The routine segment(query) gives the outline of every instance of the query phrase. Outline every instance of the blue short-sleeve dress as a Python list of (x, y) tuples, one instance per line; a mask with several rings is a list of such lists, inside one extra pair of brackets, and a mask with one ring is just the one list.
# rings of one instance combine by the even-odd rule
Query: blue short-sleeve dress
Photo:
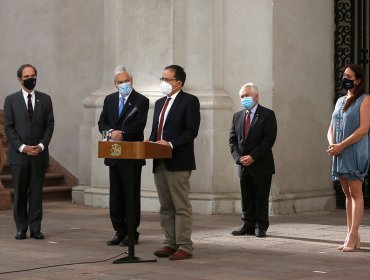
[[(354, 180), (359, 180), (363, 181), (368, 172), (369, 164), (370, 146), (369, 139), (369, 131), (362, 139), (344, 149), (341, 154), (333, 157), (332, 172), (332, 180), (339, 180), (339, 177), (342, 176), (347, 179)], [(334, 144), (339, 143), (351, 135), (360, 125), (360, 106), (367, 94), (363, 94), (344, 112), (343, 108), (346, 96), (339, 98), (336, 104), (332, 117), (332, 123), (334, 135)]]

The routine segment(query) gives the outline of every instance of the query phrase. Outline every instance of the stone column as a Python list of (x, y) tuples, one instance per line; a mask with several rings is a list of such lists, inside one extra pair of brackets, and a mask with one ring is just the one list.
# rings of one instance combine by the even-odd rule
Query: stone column
[[(158, 92), (159, 80), (165, 66), (172, 64), (178, 64), (184, 67), (188, 75), (184, 90), (199, 97), (201, 105), (201, 127), (195, 145), (197, 170), (192, 173), (191, 182), (191, 199), (194, 213), (217, 213), (234, 212), (235, 200), (239, 196), (238, 187), (231, 186), (233, 179), (233, 163), (229, 154), (228, 141), (229, 126), (232, 113), (232, 100), (222, 87), (222, 42), (223, 38), (222, 19), (223, 0), (189, 1), (168, 0), (156, 1), (105, 1), (104, 18), (105, 23), (104, 38), (104, 70), (102, 87), (84, 100), (84, 125), (80, 131), (81, 146), (80, 151), (80, 178), (81, 185), (73, 189), (73, 201), (97, 207), (108, 207), (108, 168), (103, 165), (103, 160), (97, 158), (97, 142), (100, 138), (96, 124), (100, 114), (104, 97), (114, 91), (112, 71), (118, 64), (124, 64), (129, 68), (134, 76), (134, 88), (149, 98), (151, 103), (145, 134), (148, 138), (151, 129), (152, 117), (154, 102), (162, 95)], [(142, 211), (159, 211), (159, 204), (152, 172), (152, 160), (147, 160), (147, 166), (143, 169), (142, 180)]]
[(229, 151), (228, 138), (232, 115), (232, 100), (223, 87), (223, 45), (224, 35), (223, 21), (224, 0), (208, 0), (204, 1), (190, 0), (188, 1), (174, 1), (174, 62), (184, 66), (188, 75), (188, 80), (185, 85), (187, 91), (199, 97), (201, 105), (201, 127), (195, 143), (197, 170), (192, 173), (191, 182), (192, 189), (191, 196), (192, 205), (195, 212), (212, 214), (219, 213), (229, 213), (235, 211), (235, 202), (240, 197), (238, 185), (233, 185), (234, 165)]
[(281, 0), (273, 2), (273, 78), (274, 82), (273, 109), (277, 112), (278, 128), (278, 138), (274, 148), (275, 152), (276, 173), (270, 196), (271, 214), (283, 214), (308, 211), (335, 209), (335, 202), (333, 186), (330, 175), (331, 159), (326, 153), (327, 145), (326, 134), (330, 121), (333, 108), (334, 86), (334, 42), (334, 6), (332, 1), (310, 1)]

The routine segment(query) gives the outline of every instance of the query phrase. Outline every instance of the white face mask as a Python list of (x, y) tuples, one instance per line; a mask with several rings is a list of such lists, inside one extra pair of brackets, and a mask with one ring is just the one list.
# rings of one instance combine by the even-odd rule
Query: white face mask
[(168, 83), (164, 81), (163, 80), (159, 87), (160, 92), (165, 95), (169, 95), (172, 91), (173, 90), (172, 85), (171, 85)]

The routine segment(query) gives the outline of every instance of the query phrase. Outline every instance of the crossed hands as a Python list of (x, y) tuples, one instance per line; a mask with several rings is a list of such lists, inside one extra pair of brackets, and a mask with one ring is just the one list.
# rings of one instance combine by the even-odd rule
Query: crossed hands
[(239, 161), (243, 166), (247, 166), (251, 165), (254, 161), (254, 159), (249, 155), (244, 155), (246, 156), (241, 156), (239, 160)]
[(38, 154), (42, 152), (42, 148), (38, 145), (34, 146), (30, 146), (26, 145), (23, 150), (23, 153), (25, 153), (29, 156), (35, 156), (40, 155)]
[(123, 132), (120, 130), (113, 130), (111, 133), (111, 139), (116, 141), (120, 141), (123, 140)]
[(331, 156), (338, 156), (343, 150), (343, 149), (340, 144), (330, 144), (326, 152)]

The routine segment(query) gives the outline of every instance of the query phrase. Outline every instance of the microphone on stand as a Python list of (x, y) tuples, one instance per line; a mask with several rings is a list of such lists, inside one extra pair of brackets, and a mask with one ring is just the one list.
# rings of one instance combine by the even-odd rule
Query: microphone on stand
[(124, 126), (128, 119), (139, 110), (139, 108), (136, 104), (135, 107), (133, 109), (127, 116), (123, 121), (121, 128), (122, 133), (123, 132)]

